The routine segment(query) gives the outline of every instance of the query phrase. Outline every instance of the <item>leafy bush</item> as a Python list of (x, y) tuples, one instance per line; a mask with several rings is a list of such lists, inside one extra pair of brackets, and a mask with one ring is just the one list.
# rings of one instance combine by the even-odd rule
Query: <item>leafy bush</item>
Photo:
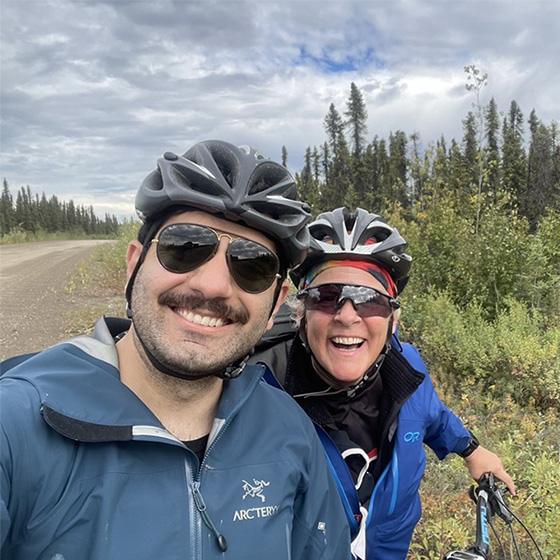
[(525, 305), (512, 299), (504, 300), (503, 307), (494, 321), (485, 319), (482, 308), (474, 303), (467, 306), (464, 312), (445, 294), (417, 297), (413, 294), (409, 297), (403, 318), (402, 336), (412, 341), (420, 348), (433, 376), (458, 393), (470, 391), (475, 384), (493, 397), (504, 397), (509, 395), (520, 404), (533, 404), (541, 408), (554, 407), (560, 408), (560, 326), (549, 327), (547, 320), (536, 311), (530, 312)]
[[(479, 437), (484, 446), (498, 453), (506, 469), (513, 477), (517, 488), (517, 497), (507, 501), (514, 512), (530, 530), (547, 560), (555, 560), (560, 549), (560, 489), (558, 435), (560, 431), (560, 423), (552, 408), (545, 413), (515, 404), (512, 399), (493, 399), (474, 388), (456, 399), (445, 395), (444, 400), (469, 426)], [(465, 549), (473, 544), (475, 535), (475, 508), (467, 494), (468, 487), (473, 483), (461, 459), (454, 455), (440, 462), (429, 452), (428, 463), (421, 490), (424, 516), (416, 529), (409, 558), (413, 560), (441, 559), (444, 553), (454, 549)], [(532, 543), (519, 524), (515, 524), (515, 532), (521, 551), (521, 558), (534, 558), (539, 557)], [(494, 524), (507, 550), (511, 539), (502, 520), (496, 519)], [(504, 558), (495, 536), (491, 534), (493, 560)]]
[(0, 236), (0, 245), (8, 245), (31, 242), (68, 240), (79, 239), (112, 239), (115, 235), (103, 235), (99, 234), (93, 235), (88, 235), (82, 230), (77, 229), (63, 232), (50, 232), (40, 229), (33, 231), (27, 230), (21, 227), (14, 227), (7, 233)]
[(453, 197), (440, 192), (437, 199), (427, 197), (422, 208), (415, 208), (410, 217), (397, 205), (387, 214), (388, 222), (397, 227), (407, 240), (414, 261), (410, 281), (405, 294), (413, 293), (417, 295), (445, 291), (452, 302), (462, 309), (477, 304), (484, 319), (494, 319), (503, 309), (505, 300), (513, 298), (525, 303), (530, 309), (549, 314), (551, 323), (560, 323), (560, 213), (551, 211), (540, 222), (535, 233), (530, 232), (529, 222), (512, 210), (506, 211), (502, 200), (489, 205), (481, 217), (476, 233), (472, 218), (472, 209), (461, 207), (456, 209)]

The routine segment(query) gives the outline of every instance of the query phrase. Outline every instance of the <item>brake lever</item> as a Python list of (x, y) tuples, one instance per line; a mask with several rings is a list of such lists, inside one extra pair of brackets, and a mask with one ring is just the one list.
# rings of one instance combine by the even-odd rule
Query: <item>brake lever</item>
[(482, 477), (477, 486), (472, 485), (469, 491), (469, 495), (476, 504), (478, 497), (478, 493), (482, 490), (486, 491), (488, 498), (488, 503), (492, 515), (497, 515), (507, 523), (512, 523), (513, 519), (511, 512), (505, 503), (504, 496), (508, 491), (505, 489), (500, 489), (497, 485), (495, 478), (492, 472)]

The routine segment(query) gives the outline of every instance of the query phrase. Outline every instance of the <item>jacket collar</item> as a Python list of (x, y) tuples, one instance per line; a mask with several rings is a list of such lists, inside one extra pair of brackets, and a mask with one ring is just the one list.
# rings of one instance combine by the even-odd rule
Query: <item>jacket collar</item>
[[(77, 441), (94, 442), (160, 438), (176, 440), (166, 430), (145, 404), (125, 385), (121, 382), (118, 367), (118, 357), (114, 337), (128, 329), (131, 323), (127, 320), (102, 317), (97, 323), (92, 336), (81, 336), (56, 345), (21, 362), (5, 373), (3, 377), (26, 380), (33, 385), (39, 395), (44, 419), (51, 427), (63, 435)], [(242, 376), (233, 380), (225, 381), (216, 420), (211, 435), (211, 440), (226, 422), (250, 396), (261, 379), (264, 372), (263, 365), (246, 366)]]

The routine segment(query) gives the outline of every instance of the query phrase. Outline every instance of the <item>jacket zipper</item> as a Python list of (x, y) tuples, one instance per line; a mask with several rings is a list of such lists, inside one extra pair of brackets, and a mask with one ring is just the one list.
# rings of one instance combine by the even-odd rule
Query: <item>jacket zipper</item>
[[(208, 513), (206, 504), (200, 490), (202, 474), (207, 462), (207, 457), (218, 441), (223, 435), (240, 409), (254, 392), (254, 386), (252, 390), (247, 392), (241, 400), (235, 406), (225, 421), (224, 424), (206, 451), (197, 473), (194, 473), (190, 464), (187, 459), (187, 468), (190, 473), (190, 480), (193, 480), (189, 484), (192, 494), (194, 505), (208, 529), (214, 534), (219, 548), (221, 552), (225, 553), (228, 547), (226, 538), (216, 527)], [(198, 539), (200, 532), (196, 533), (196, 551), (200, 550)], [(194, 525), (191, 529), (191, 534), (194, 533)]]
[(200, 482), (192, 481), (191, 487), (195, 504), (203, 520), (207, 526), (215, 536), (217, 541), (218, 546), (222, 552), (226, 552), (228, 547), (226, 538), (217, 529), (207, 512), (206, 504), (200, 491)]

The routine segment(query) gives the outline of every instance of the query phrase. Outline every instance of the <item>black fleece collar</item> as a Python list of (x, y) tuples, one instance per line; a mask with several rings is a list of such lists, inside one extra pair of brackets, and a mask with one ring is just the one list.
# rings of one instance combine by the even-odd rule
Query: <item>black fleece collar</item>
[[(382, 418), (386, 415), (396, 406), (400, 408), (424, 380), (425, 375), (413, 368), (397, 349), (392, 348), (388, 353), (379, 371), (380, 380), (382, 385), (382, 397), (378, 404)], [(325, 390), (329, 387), (314, 372), (309, 355), (297, 335), (291, 347), (284, 386), (288, 394), (295, 395)], [(325, 399), (331, 400), (335, 399), (348, 406), (355, 400), (361, 401), (368, 392), (374, 388), (379, 389), (379, 385), (375, 383), (368, 383), (356, 393), (354, 397), (349, 399), (341, 394), (297, 399), (300, 405), (313, 420), (326, 428), (333, 428), (334, 424), (332, 416), (325, 405)]]

